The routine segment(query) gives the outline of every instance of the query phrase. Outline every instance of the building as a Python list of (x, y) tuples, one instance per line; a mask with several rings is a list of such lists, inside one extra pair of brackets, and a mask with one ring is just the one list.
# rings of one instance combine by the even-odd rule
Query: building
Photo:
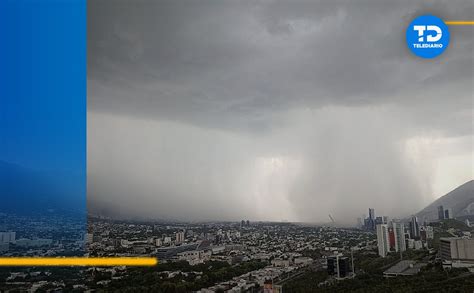
[(16, 241), (16, 245), (22, 247), (37, 247), (48, 246), (52, 244), (52, 239), (45, 239), (41, 238), (31, 239), (21, 238), (23, 239), (19, 239)]
[(176, 233), (175, 242), (178, 244), (183, 243), (185, 239), (185, 232), (183, 231), (181, 231)]
[[(275, 285), (271, 279), (267, 279), (269, 280), (265, 280), (263, 286), (263, 293), (279, 293), (283, 292), (282, 286), (279, 285)], [(239, 291), (240, 293), (240, 290)]]
[(441, 204), (439, 207), (438, 205), (438, 220), (444, 220), (444, 208)]
[(474, 262), (474, 239), (468, 239), (453, 237), (447, 238), (440, 238), (440, 256), (443, 262), (448, 261), (461, 261)]
[(364, 221), (364, 226), (366, 230), (370, 231), (374, 231), (376, 227), (376, 224), (375, 211), (373, 208), (369, 208), (369, 212), (368, 219), (367, 217)]
[(380, 217), (376, 217), (375, 221), (375, 225), (382, 224), (387, 224), (388, 222), (388, 217), (386, 216), (378, 216)]
[(347, 257), (339, 257), (339, 273), (338, 277), (343, 278), (349, 276), (349, 275), (351, 268), (350, 263), (350, 259)]
[(434, 231), (432, 226), (421, 226), (420, 229), (420, 236), (423, 241), (425, 241), (429, 239), (434, 239)]
[(389, 249), (397, 251), (397, 244), (395, 235), (395, 231), (393, 227), (388, 227), (389, 245)]
[(188, 244), (183, 244), (179, 246), (162, 247), (157, 249), (156, 255), (159, 260), (168, 260), (176, 256), (178, 253), (187, 251), (196, 250), (199, 245), (199, 243), (192, 243)]
[(329, 275), (337, 275), (338, 278), (343, 278), (348, 277), (351, 271), (351, 263), (349, 258), (347, 257), (342, 256), (338, 255), (334, 255), (332, 256), (328, 256), (327, 259), (327, 271)]
[(415, 250), (419, 250), (423, 248), (423, 242), (420, 240), (415, 240), (414, 243), (414, 248)]
[(16, 239), (16, 232), (0, 232), (0, 243), (14, 243)]
[(410, 224), (410, 235), (412, 239), (419, 239), (420, 237), (420, 227), (418, 222), (418, 218), (415, 216), (414, 215), (411, 219)]
[(419, 273), (422, 267), (426, 266), (426, 263), (417, 263), (416, 261), (412, 260), (403, 260), (388, 269), (383, 273), (384, 277), (410, 276)]
[(453, 213), (451, 208), (447, 209), (445, 209), (444, 212), (444, 218), (447, 219), (452, 219), (453, 217)]
[(379, 256), (384, 257), (385, 257), (390, 250), (390, 238), (389, 234), (388, 225), (386, 224), (380, 224), (376, 226), (377, 242), (377, 244)]
[(191, 251), (187, 251), (178, 253), (177, 256), (179, 260), (183, 260), (187, 261), (190, 265), (194, 265), (198, 264), (203, 263), (210, 260), (211, 258), (212, 252), (209, 250), (193, 250)]
[(162, 240), (163, 239), (158, 238), (156, 239), (155, 240), (155, 246), (159, 247), (163, 245)]
[(395, 247), (395, 251), (406, 251), (406, 247), (405, 230), (405, 226), (403, 223), (397, 222), (392, 222), (392, 226), (394, 231), (396, 242)]
[(401, 250), (402, 252), (406, 250), (405, 227), (403, 223), (393, 221), (388, 224), (379, 224), (376, 229), (377, 235), (377, 244), (379, 256), (384, 257), (390, 252), (398, 252)]
[(369, 208), (369, 219), (370, 219), (374, 220), (375, 218), (375, 210), (373, 208)]
[(284, 259), (276, 258), (271, 261), (272, 266), (279, 267), (289, 267), (290, 265), (290, 261), (288, 259)]

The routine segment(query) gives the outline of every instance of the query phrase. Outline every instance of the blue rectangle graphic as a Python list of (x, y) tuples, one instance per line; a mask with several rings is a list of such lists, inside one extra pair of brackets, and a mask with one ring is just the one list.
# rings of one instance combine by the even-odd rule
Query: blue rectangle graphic
[[(65, 236), (71, 240), (79, 240), (85, 234), (86, 212), (86, 0), (55, 1), (16, 0), (0, 2), (0, 83), (1, 87), (0, 100), (0, 232), (16, 232), (15, 240), (10, 243), (9, 253), (13, 253), (18, 246), (18, 239), (42, 239), (51, 240), (51, 246)], [(41, 227), (26, 227), (28, 222), (42, 223)], [(49, 241), (43, 242), (24, 242), (28, 244), (42, 243), (48, 245)]]

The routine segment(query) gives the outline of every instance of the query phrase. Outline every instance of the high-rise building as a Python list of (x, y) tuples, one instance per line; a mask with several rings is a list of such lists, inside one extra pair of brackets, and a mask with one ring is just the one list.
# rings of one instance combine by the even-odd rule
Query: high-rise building
[(337, 265), (337, 258), (334, 254), (334, 256), (328, 256), (327, 259), (327, 273), (330, 275), (334, 275), (336, 273)]
[(439, 207), (438, 205), (438, 220), (444, 220), (444, 208), (441, 204)]
[(178, 243), (183, 243), (185, 238), (185, 233), (182, 231), (176, 233), (176, 238), (175, 242)]
[(377, 242), (379, 256), (384, 257), (386, 256), (390, 249), (389, 245), (390, 241), (389, 236), (388, 225), (386, 224), (380, 224), (376, 226)]
[(390, 251), (396, 252), (401, 251), (406, 251), (405, 236), (405, 231), (404, 224), (393, 221), (388, 224), (381, 224), (377, 225), (377, 243), (379, 255), (384, 258)]
[(327, 261), (327, 271), (329, 275), (336, 275), (341, 278), (348, 276), (351, 271), (351, 263), (349, 258), (341, 255), (335, 255), (331, 256), (328, 256)]
[(410, 224), (410, 235), (412, 239), (419, 239), (420, 237), (420, 229), (417, 217), (413, 215)]
[(449, 209), (445, 209), (444, 212), (444, 217), (445, 219), (449, 219), (453, 218), (453, 215), (452, 210), (450, 207)]
[(376, 225), (381, 224), (385, 224), (383, 221), (383, 217), (378, 216), (377, 218), (376, 216), (375, 223)]
[(373, 208), (369, 208), (369, 219), (374, 220), (375, 220), (375, 210)]
[(339, 273), (338, 277), (343, 278), (349, 275), (351, 269), (350, 266), (350, 259), (347, 257), (339, 257), (338, 263), (339, 265)]
[(392, 226), (394, 231), (396, 241), (395, 246), (395, 251), (406, 251), (405, 231), (405, 226), (403, 223), (397, 222), (392, 222)]
[(374, 231), (376, 226), (375, 210), (373, 208), (369, 208), (369, 213), (368, 218), (365, 219), (364, 222), (365, 229), (369, 231)]
[(393, 227), (388, 227), (389, 243), (389, 249), (392, 250), (396, 251), (396, 242), (395, 229), (394, 231)]

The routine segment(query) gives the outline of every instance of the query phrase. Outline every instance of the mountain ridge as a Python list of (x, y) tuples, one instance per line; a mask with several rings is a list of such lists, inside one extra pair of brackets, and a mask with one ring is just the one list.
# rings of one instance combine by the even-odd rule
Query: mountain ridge
[(444, 209), (452, 209), (454, 219), (455, 218), (459, 218), (474, 217), (474, 180), (470, 180), (437, 199), (433, 202), (417, 213), (416, 216), (422, 220), (431, 221), (438, 219), (438, 206), (442, 205)]

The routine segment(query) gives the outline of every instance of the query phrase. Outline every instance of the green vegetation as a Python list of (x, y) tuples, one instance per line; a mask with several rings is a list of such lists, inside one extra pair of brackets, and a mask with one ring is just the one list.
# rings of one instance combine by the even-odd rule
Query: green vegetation
[[(357, 253), (353, 255), (357, 276), (353, 279), (348, 279), (339, 281), (329, 278), (326, 272), (321, 270), (317, 271), (307, 271), (302, 275), (284, 284), (284, 292), (356, 292), (364, 293), (369, 292), (392, 292), (396, 293), (415, 292), (474, 292), (474, 275), (465, 269), (458, 269), (444, 270), (441, 265), (429, 264), (423, 268), (421, 272), (413, 276), (402, 276), (391, 278), (383, 278), (383, 272), (400, 260), (400, 255), (396, 253), (390, 254), (386, 258), (381, 258), (375, 254), (363, 253)], [(421, 260), (434, 257), (424, 250), (409, 250), (403, 253), (403, 259)]]
[(445, 231), (452, 228), (454, 229), (466, 231), (471, 231), (472, 229), (473, 228), (469, 227), (463, 222), (453, 219), (446, 219), (444, 220), (443, 220), (439, 223), (438, 224), (441, 229)]
[[(251, 261), (232, 266), (225, 262), (219, 262), (213, 261), (191, 267), (187, 262), (183, 262), (165, 263), (152, 268), (139, 268), (129, 269), (126, 276), (122, 279), (114, 280), (102, 289), (105, 291), (118, 292), (188, 292), (211, 286), (217, 283), (229, 280), (235, 277), (251, 271), (261, 269), (268, 264), (260, 261)], [(172, 278), (167, 278), (165, 271), (181, 271)], [(103, 278), (96, 275), (93, 284)]]
[(286, 282), (283, 286), (283, 292), (287, 293), (296, 292), (315, 292), (320, 289), (318, 288), (319, 283), (323, 282), (327, 279), (328, 275), (326, 271), (309, 271), (299, 277)]
[(353, 279), (349, 279), (341, 281), (318, 285), (326, 280), (327, 274), (323, 271), (310, 271), (297, 278), (292, 280), (284, 285), (284, 292), (322, 292), (326, 293), (339, 292), (358, 292), (362, 293), (379, 292), (391, 292), (395, 293), (418, 292), (473, 292), (474, 288), (474, 276), (465, 269), (459, 269), (443, 270), (441, 266), (435, 265), (428, 265), (419, 274), (412, 276), (401, 276), (394, 278), (384, 278), (381, 273), (365, 273), (359, 274)]
[(415, 292), (472, 292), (474, 289), (474, 277), (467, 270), (457, 269), (446, 271), (439, 266), (429, 265), (423, 271), (416, 275), (412, 276), (401, 276), (394, 278), (385, 278), (379, 274), (366, 274), (358, 275), (356, 278), (339, 282), (327, 287), (321, 288), (316, 292), (392, 292), (396, 293)]
[[(357, 274), (362, 273), (376, 274), (380, 274), (391, 266), (397, 263), (400, 259), (400, 253), (390, 253), (384, 258), (379, 257), (375, 252), (373, 254), (359, 253), (354, 253), (354, 262)], [(403, 253), (403, 259), (422, 260), (429, 255), (428, 251), (424, 250), (408, 250)]]

